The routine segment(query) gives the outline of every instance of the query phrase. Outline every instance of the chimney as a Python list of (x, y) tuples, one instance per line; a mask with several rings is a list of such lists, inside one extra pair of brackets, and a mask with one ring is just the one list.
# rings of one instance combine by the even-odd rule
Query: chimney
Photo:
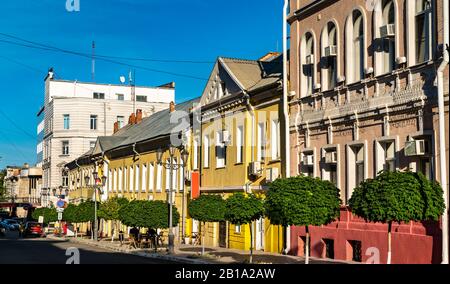
[(136, 122), (134, 123), (139, 124), (142, 120), (143, 116), (142, 111), (142, 109), (137, 109), (136, 112)]
[(129, 119), (128, 124), (130, 125), (134, 125), (136, 121), (136, 117), (135, 113), (132, 113), (129, 117)]
[(114, 128), (113, 133), (114, 133), (118, 132), (119, 128), (119, 123), (117, 120), (114, 124)]
[(174, 112), (175, 110), (175, 104), (172, 100), (172, 102), (170, 102), (170, 113)]

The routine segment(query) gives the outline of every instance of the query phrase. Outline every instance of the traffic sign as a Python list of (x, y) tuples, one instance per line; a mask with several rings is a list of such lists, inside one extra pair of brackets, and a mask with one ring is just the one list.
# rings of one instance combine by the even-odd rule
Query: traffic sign
[(65, 201), (61, 199), (62, 200), (58, 200), (57, 203), (57, 207), (60, 208), (64, 208), (66, 204), (66, 202)]
[(62, 219), (62, 212), (58, 212), (58, 221), (61, 221)]
[(42, 223), (40, 224), (44, 223), (44, 216), (39, 216), (38, 221), (38, 223)]
[(56, 208), (56, 211), (59, 213), (63, 213), (64, 212), (64, 208)]

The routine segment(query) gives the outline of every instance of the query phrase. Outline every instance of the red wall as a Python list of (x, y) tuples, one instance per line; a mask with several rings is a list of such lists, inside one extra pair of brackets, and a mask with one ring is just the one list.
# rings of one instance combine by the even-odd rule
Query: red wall
[[(342, 260), (352, 260), (351, 246), (347, 242), (351, 240), (361, 241), (362, 262), (366, 262), (372, 255), (366, 255), (366, 250), (371, 247), (375, 247), (379, 249), (380, 255), (380, 263), (386, 263), (387, 257), (387, 248), (388, 236), (387, 231), (388, 227), (387, 224), (365, 222), (364, 220), (355, 216), (346, 208), (342, 208), (339, 220), (326, 226), (316, 227), (313, 226), (309, 227), (310, 237), (311, 256), (316, 257), (322, 257), (324, 250), (324, 246), (322, 239), (334, 239), (334, 258)], [(405, 264), (407, 263), (422, 264), (441, 263), (441, 230), (438, 222), (410, 222), (402, 225), (392, 224), (392, 264)], [(296, 255), (303, 255), (303, 247), (300, 236), (305, 236), (305, 227), (291, 227), (291, 254)]]

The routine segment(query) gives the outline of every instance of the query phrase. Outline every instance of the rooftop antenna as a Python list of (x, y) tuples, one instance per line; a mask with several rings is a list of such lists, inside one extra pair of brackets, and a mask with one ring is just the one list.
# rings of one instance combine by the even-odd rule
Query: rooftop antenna
[(95, 41), (92, 41), (92, 82), (95, 82)]
[(136, 102), (135, 85), (135, 70), (131, 71), (130, 69), (129, 74), (129, 82), (131, 89), (131, 95), (133, 103), (133, 113), (137, 112), (136, 111)]

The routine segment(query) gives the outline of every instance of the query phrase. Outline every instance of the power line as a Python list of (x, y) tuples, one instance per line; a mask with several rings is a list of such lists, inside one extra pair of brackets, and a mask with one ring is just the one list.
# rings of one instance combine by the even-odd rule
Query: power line
[(5, 118), (16, 128), (29, 137), (33, 138), (31, 139), (36, 139), (36, 136), (31, 134), (24, 129), (13, 121), (12, 119), (3, 112), (4, 111), (0, 109), (0, 114)]

